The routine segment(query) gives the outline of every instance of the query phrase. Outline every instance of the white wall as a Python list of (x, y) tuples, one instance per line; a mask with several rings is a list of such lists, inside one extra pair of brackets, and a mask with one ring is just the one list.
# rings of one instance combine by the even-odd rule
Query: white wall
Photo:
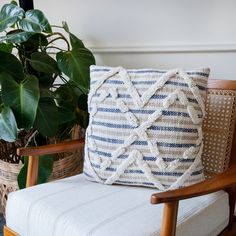
[[(215, 78), (236, 79), (236, 0), (115, 0), (35, 0), (35, 7), (44, 11), (53, 24), (60, 24), (61, 21), (66, 20), (74, 33), (84, 40), (85, 44), (89, 46), (96, 54), (97, 64), (118, 65), (122, 65), (126, 67), (145, 67), (168, 68), (178, 67), (187, 68), (192, 68), (204, 66), (209, 66), (212, 72), (210, 77)], [(8, 2), (4, 0), (0, 2)]]

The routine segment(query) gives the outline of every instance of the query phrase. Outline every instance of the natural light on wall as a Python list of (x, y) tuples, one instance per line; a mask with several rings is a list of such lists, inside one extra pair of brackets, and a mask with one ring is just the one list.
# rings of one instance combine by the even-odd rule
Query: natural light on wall
[[(235, 66), (236, 56), (236, 17), (235, 13), (236, 5), (236, 1), (232, 0), (228, 0), (227, 3), (223, 0), (209, 0), (205, 1), (183, 0), (176, 1), (168, 0), (164, 1), (158, 0), (139, 1), (133, 0), (123, 0), (117, 1), (105, 0), (101, 1), (83, 0), (72, 0), (68, 1), (60, 0), (38, 0), (34, 2), (35, 8), (43, 9), (45, 13), (49, 16), (50, 22), (57, 24), (66, 19), (72, 31), (86, 42), (96, 54), (98, 64), (104, 64), (113, 66), (120, 65), (127, 67), (150, 67), (163, 68), (184, 67), (189, 68), (207, 66), (211, 67), (211, 77), (219, 79), (236, 79), (236, 74)], [(2, 3), (10, 1), (3, 0)]]

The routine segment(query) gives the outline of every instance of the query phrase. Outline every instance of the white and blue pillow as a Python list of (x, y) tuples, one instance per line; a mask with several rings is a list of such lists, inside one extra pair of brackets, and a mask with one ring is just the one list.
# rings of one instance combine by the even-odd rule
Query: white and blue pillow
[(152, 187), (162, 190), (178, 188), (196, 183), (204, 179), (203, 168), (201, 160), (201, 155), (203, 147), (202, 136), (202, 121), (205, 114), (205, 109), (204, 105), (206, 92), (207, 81), (209, 74), (209, 68), (187, 71), (176, 69), (167, 71), (163, 70), (149, 69), (127, 70), (121, 67), (109, 67), (91, 66), (91, 83), (88, 101), (90, 120), (86, 135), (84, 174), (90, 180), (106, 184), (120, 184)]

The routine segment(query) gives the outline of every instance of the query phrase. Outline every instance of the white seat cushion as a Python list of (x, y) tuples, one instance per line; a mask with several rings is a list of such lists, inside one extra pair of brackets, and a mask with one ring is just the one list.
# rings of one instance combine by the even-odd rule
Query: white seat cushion
[[(8, 200), (6, 211), (6, 216), (7, 226), (22, 236), (82, 236), (86, 235), (101, 236), (128, 236), (159, 235), (161, 223), (163, 204), (155, 205), (150, 205), (150, 195), (158, 190), (141, 187), (115, 186), (117, 185), (110, 186), (94, 183), (86, 180), (83, 175), (78, 175), (73, 177), (50, 183), (41, 185), (11, 193)], [(195, 236), (216, 235), (222, 231), (227, 224), (229, 212), (227, 194), (220, 190), (219, 192), (200, 197), (182, 201), (180, 203), (179, 209), (177, 235), (182, 236)]]

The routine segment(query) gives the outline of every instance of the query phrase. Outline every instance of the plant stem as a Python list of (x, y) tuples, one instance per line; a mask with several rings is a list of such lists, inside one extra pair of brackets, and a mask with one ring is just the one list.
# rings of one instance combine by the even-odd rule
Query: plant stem
[(60, 37), (55, 38), (48, 42), (48, 45), (53, 43), (53, 42), (61, 39), (64, 40), (64, 38), (60, 36)]
[(51, 27), (65, 29), (61, 26), (55, 25), (51, 25)]
[[(70, 44), (64, 35), (58, 32), (56, 32), (51, 34), (47, 37), (51, 37), (55, 35), (59, 35), (60, 37), (58, 38), (64, 40), (67, 45), (67, 50), (70, 51)], [(53, 41), (52, 39), (50, 43), (54, 41), (54, 39)]]
[(47, 49), (45, 50), (52, 49), (56, 49), (60, 51), (66, 51), (64, 52), (68, 51), (55, 46), (49, 46), (45, 48)]
[(28, 146), (31, 141), (31, 140), (35, 138), (35, 136), (38, 132), (36, 129), (31, 136), (29, 138), (25, 146), (26, 148)]
[(64, 77), (60, 75), (61, 76), (59, 76), (61, 80), (65, 83), (69, 82), (64, 78)]

